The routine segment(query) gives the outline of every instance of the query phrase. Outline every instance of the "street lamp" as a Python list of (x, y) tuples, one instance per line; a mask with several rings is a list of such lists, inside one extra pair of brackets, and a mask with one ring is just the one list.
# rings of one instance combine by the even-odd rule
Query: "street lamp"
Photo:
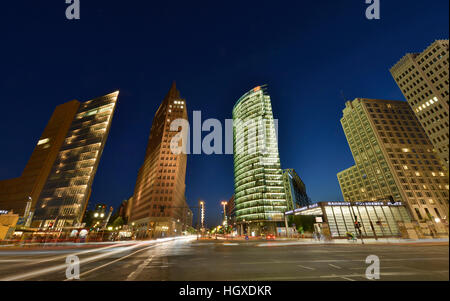
[(222, 201), (221, 204), (223, 207), (224, 218), (225, 224), (227, 220), (226, 211), (226, 207), (227, 203), (226, 201)]
[(198, 213), (197, 230), (197, 239), (199, 238), (200, 230), (200, 224), (202, 227), (203, 230), (204, 220), (204, 201), (199, 200)]

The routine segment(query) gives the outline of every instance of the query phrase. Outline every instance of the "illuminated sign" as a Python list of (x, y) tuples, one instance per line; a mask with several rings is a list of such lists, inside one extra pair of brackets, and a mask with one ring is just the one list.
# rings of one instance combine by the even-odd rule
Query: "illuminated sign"
[(327, 202), (327, 205), (332, 206), (349, 206), (352, 204), (349, 202)]
[(355, 205), (370, 206), (381, 206), (385, 204), (382, 202), (355, 202)]
[(306, 210), (315, 208), (319, 206), (320, 205), (316, 203), (308, 206), (307, 206), (295, 209), (294, 212), (300, 212)]

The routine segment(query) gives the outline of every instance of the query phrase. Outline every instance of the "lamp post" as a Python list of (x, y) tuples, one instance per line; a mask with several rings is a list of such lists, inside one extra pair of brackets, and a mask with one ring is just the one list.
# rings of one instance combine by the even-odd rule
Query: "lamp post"
[[(204, 201), (199, 200), (198, 213), (197, 231), (197, 240), (199, 235), (201, 229), (203, 229), (204, 221)], [(201, 224), (201, 228), (200, 226)]]
[(221, 204), (223, 207), (224, 219), (225, 225), (226, 227), (227, 223), (226, 208), (227, 203), (226, 201), (222, 201)]

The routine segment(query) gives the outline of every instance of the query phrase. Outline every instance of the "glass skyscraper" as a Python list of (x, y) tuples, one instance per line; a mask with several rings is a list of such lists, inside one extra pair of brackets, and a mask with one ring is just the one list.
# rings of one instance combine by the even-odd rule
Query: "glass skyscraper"
[[(82, 103), (75, 101), (78, 108), (72, 119), (64, 140), (54, 161), (49, 175), (37, 202), (35, 214), (33, 220), (33, 226), (45, 228), (51, 226), (58, 228), (80, 224), (86, 208), (91, 192), (91, 188), (94, 178), (108, 135), (119, 91)], [(40, 143), (44, 146), (52, 143), (51, 139), (43, 137)]]
[(305, 185), (294, 169), (285, 169), (283, 172), (283, 179), (285, 188), (286, 198), (288, 210), (291, 210), (311, 205), (311, 201), (308, 196), (306, 192), (306, 187)]
[(265, 86), (258, 86), (246, 93), (238, 100), (233, 109), (234, 182), (235, 186), (235, 202), (236, 220), (240, 234), (259, 235), (265, 233), (276, 234), (276, 226), (281, 226), (284, 219), (283, 213), (287, 210), (287, 206), (283, 180), (283, 174), (280, 163), (275, 123), (273, 116), (270, 97)]

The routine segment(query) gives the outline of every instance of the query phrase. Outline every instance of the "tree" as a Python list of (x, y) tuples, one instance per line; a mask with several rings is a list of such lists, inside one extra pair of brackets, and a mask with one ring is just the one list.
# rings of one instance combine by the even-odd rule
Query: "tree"
[(93, 217), (93, 210), (87, 210), (85, 213), (83, 220), (83, 224), (84, 222), (86, 226), (84, 227), (90, 228), (92, 224), (93, 220), (92, 215)]
[(288, 225), (292, 227), (294, 223), (297, 229), (300, 229), (300, 226), (306, 233), (306, 231), (313, 232), (314, 228), (315, 218), (315, 216), (307, 215), (296, 215), (292, 216), (293, 215), (289, 216)]
[(115, 228), (116, 227), (120, 227), (124, 225), (124, 221), (122, 217), (120, 216), (119, 216), (112, 222), (112, 226)]

